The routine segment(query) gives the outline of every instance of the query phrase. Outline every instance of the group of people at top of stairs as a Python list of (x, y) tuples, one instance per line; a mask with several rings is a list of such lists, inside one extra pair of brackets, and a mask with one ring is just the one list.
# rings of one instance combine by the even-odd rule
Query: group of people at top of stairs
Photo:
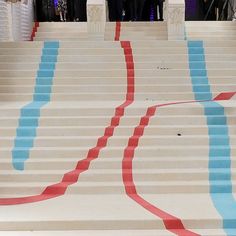
[[(158, 20), (163, 21), (163, 4), (164, 0), (107, 0), (108, 5), (109, 17), (109, 21), (141, 21)], [(68, 16), (69, 19), (74, 18), (75, 21), (86, 21), (86, 4), (87, 0), (57, 0), (56, 8), (60, 16), (60, 21), (66, 21), (67, 17), (68, 10), (68, 4), (73, 4), (73, 11), (70, 11), (69, 14), (73, 14), (73, 16)], [(159, 9), (159, 14), (157, 13), (157, 9)]]
[[(163, 21), (163, 4), (164, 0), (108, 0), (109, 18), (110, 21), (145, 21), (156, 20)], [(157, 9), (159, 10), (157, 13)]]
[[(80, 21), (87, 21), (86, 7), (87, 1), (88, 0), (57, 0), (56, 3), (56, 9), (60, 16), (60, 21), (66, 21), (67, 19), (67, 13), (69, 16), (69, 20)], [(70, 9), (68, 12), (68, 8)]]

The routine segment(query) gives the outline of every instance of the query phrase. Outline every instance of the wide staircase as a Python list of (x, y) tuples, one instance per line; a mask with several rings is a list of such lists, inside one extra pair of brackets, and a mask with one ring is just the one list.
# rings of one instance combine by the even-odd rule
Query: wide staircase
[(236, 168), (236, 104), (236, 42), (233, 38), (223, 39), (194, 34), (190, 34), (191, 28), (186, 25), (186, 41), (166, 41), (165, 23), (159, 23), (160, 30), (158, 34), (151, 33), (155, 24), (141, 28), (133, 23), (116, 24), (110, 23), (106, 26), (105, 40), (91, 41), (87, 39), (85, 25), (76, 23), (45, 23), (39, 25), (35, 38), (39, 42), (0, 43), (0, 209), (0, 235), (9, 236), (53, 235), (80, 236), (116, 235), (133, 236), (165, 236), (169, 235), (190, 236), (236, 236), (235, 172)]

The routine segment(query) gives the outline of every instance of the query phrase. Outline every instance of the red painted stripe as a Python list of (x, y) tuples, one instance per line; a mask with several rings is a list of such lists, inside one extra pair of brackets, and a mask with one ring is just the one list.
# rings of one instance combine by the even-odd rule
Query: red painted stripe
[(121, 22), (116, 22), (115, 36), (114, 40), (117, 41), (121, 40), (120, 39), (121, 24)]
[(31, 41), (33, 41), (36, 33), (37, 31), (38, 26), (39, 28), (39, 22), (36, 22), (35, 21), (34, 26), (32, 30), (31, 37)]
[(86, 157), (82, 160), (77, 162), (76, 168), (69, 172), (65, 173), (61, 181), (60, 182), (46, 187), (42, 193), (38, 195), (16, 198), (0, 198), (0, 205), (12, 205), (30, 203), (42, 201), (64, 195), (67, 189), (70, 185), (74, 184), (78, 181), (80, 174), (88, 170), (91, 162), (96, 159), (97, 159), (101, 150), (106, 147), (108, 139), (113, 135), (115, 129), (119, 124), (121, 118), (124, 114), (125, 108), (129, 106), (133, 102), (134, 98), (134, 65), (132, 65), (133, 61), (132, 51), (131, 47), (130, 42), (121, 42), (121, 47), (123, 48), (125, 56), (127, 67), (127, 86), (126, 99), (122, 104), (115, 108), (115, 113), (111, 120), (110, 125), (105, 128), (104, 135), (98, 138), (97, 145), (93, 148), (89, 149)]
[[(152, 204), (148, 202), (137, 193), (136, 187), (134, 182), (133, 173), (133, 164), (134, 154), (139, 142), (139, 139), (143, 136), (145, 128), (148, 126), (150, 119), (154, 116), (157, 109), (166, 106), (181, 104), (200, 102), (198, 101), (187, 101), (185, 102), (175, 102), (157, 105), (148, 108), (145, 115), (141, 117), (139, 125), (135, 127), (133, 135), (129, 139), (128, 144), (124, 151), (122, 165), (122, 173), (123, 181), (127, 195), (141, 206), (156, 216), (162, 219), (165, 226), (167, 230), (177, 235), (182, 236), (199, 236), (199, 234), (193, 232), (186, 229), (185, 228), (180, 218), (178, 218), (158, 208)], [(228, 100), (233, 96), (228, 96), (222, 92), (221, 97)], [(203, 102), (205, 101), (200, 101)]]
[(148, 108), (145, 116), (142, 117), (138, 126), (134, 130), (133, 136), (129, 137), (128, 146), (125, 148), (124, 153), (122, 165), (122, 173), (123, 181), (127, 195), (141, 206), (153, 214), (162, 219), (165, 226), (167, 230), (177, 235), (182, 236), (197, 236), (198, 234), (192, 232), (186, 229), (180, 219), (158, 208), (141, 197), (137, 192), (133, 177), (133, 165), (134, 153), (137, 146), (138, 146), (139, 140), (143, 135), (146, 126), (148, 126), (150, 118), (155, 115), (156, 110), (158, 106), (154, 106)]
[(225, 93), (221, 93), (214, 98), (214, 101), (224, 100), (228, 100), (232, 98), (236, 93), (236, 92), (223, 92)]

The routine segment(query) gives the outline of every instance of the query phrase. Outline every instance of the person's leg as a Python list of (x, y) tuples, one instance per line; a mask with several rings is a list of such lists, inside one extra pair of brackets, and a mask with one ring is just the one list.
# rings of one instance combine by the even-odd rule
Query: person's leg
[(74, 0), (71, 0), (67, 1), (68, 16), (68, 20), (71, 21), (75, 20), (74, 19)]
[[(225, 4), (225, 1), (227, 0), (219, 0), (218, 3), (218, 20), (227, 20), (227, 8)], [(225, 10), (224, 8), (225, 5)]]
[(121, 21), (122, 20), (123, 6), (123, 1), (121, 0), (112, 0), (115, 1), (116, 5), (115, 3), (116, 16), (116, 20), (115, 18), (116, 21)]
[(142, 20), (143, 9), (145, 2), (145, 0), (137, 0), (137, 20), (140, 21)]
[(63, 0), (63, 13), (64, 21), (67, 21), (67, 0)]
[(67, 19), (67, 14), (68, 13), (64, 12), (64, 20), (66, 23)]
[(79, 1), (81, 0), (74, 0), (74, 6), (73, 4), (74, 12), (74, 17), (76, 21), (77, 21), (81, 20), (78, 18), (80, 18), (79, 13)]
[(79, 2), (78, 7), (79, 21), (82, 21), (83, 22), (87, 21), (87, 6), (86, 6), (87, 4), (87, 0), (78, 0)]
[(109, 21), (116, 21), (115, 17), (116, 13), (115, 14), (116, 9), (115, 8), (115, 3), (114, 5), (115, 1), (116, 0), (108, 0), (108, 5), (109, 17)]
[(136, 21), (136, 0), (131, 0), (129, 1), (130, 15), (130, 20), (132, 21)]
[(125, 16), (124, 21), (130, 21), (131, 20), (130, 11), (129, 0), (126, 0), (124, 3)]
[(152, 0), (146, 0), (146, 1), (143, 8), (142, 20), (145, 21), (150, 21), (151, 6)]
[(157, 16), (157, 12), (158, 0), (152, 0), (153, 14), (154, 21), (157, 21), (158, 17)]
[(63, 0), (58, 0), (57, 7), (58, 12), (59, 12), (60, 17), (60, 21), (64, 21), (63, 18)]
[(159, 14), (159, 20), (162, 21), (163, 21), (163, 0), (158, 0)]
[(51, 0), (47, 2), (48, 4), (48, 20), (51, 21), (55, 21), (56, 20), (55, 11), (55, 4), (53, 0)]

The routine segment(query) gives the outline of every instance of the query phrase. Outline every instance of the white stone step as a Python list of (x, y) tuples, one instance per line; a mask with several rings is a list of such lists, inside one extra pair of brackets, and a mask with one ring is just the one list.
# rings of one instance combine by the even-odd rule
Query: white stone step
[[(91, 63), (83, 62), (84, 63), (73, 62), (71, 59), (71, 62), (58, 62), (56, 66), (57, 71), (58, 70), (68, 70), (83, 69), (84, 67), (91, 68), (91, 70), (96, 70), (113, 68), (116, 69), (124, 69), (125, 67), (125, 63), (123, 62), (89, 62)], [(180, 63), (176, 62), (166, 62), (162, 60), (161, 62), (142, 62), (142, 63), (137, 60), (137, 62), (135, 62), (135, 69), (139, 70), (140, 69), (164, 70), (179, 69), (189, 69), (189, 64), (186, 60)], [(36, 63), (4, 63), (0, 63), (0, 70), (9, 70), (14, 68), (14, 70), (22, 70), (33, 69), (37, 70), (39, 67), (38, 62)], [(209, 69), (216, 69), (220, 68), (225, 69), (231, 69), (235, 68), (236, 62), (232, 61), (216, 62), (206, 61), (208, 70)]]
[(216, 35), (208, 36), (204, 34), (195, 36), (190, 35), (188, 36), (187, 34), (187, 39), (189, 40), (200, 41), (198, 40), (203, 41), (201, 40), (208, 41), (221, 41), (222, 39), (225, 40), (223, 39), (228, 40), (234, 40), (235, 38), (235, 36), (231, 36), (225, 35), (224, 36)]
[[(63, 81), (58, 79), (56, 84), (61, 85), (73, 84), (78, 85), (78, 84), (85, 85), (92, 84), (96, 81), (99, 80), (100, 84), (115, 85), (120, 85), (123, 78), (122, 77), (114, 79), (110, 78), (110, 79), (102, 77), (95, 78), (91, 77), (87, 77), (85, 81), (83, 77), (74, 78), (68, 77), (64, 77)], [(148, 84), (153, 81), (160, 82), (164, 82), (165, 85), (166, 84), (170, 83), (175, 84), (186, 84), (186, 82), (190, 79), (187, 77), (176, 77), (174, 81), (172, 77), (165, 77), (165, 82), (162, 78), (162, 77), (154, 79), (155, 78), (145, 78), (145, 82), (142, 77), (140, 77), (135, 79), (136, 84), (140, 85), (141, 84)], [(0, 77), (0, 85), (9, 85), (7, 86), (16, 85), (18, 86), (23, 84), (22, 83), (30, 85), (34, 85), (35, 83), (35, 78), (33, 77)], [(234, 77), (228, 77), (230, 76), (226, 77), (223, 77), (223, 78), (231, 84), (234, 84)], [(222, 77), (214, 77), (215, 83), (218, 84), (223, 84), (221, 79)]]
[[(166, 236), (175, 235), (165, 230), (112, 230), (114, 231), (108, 230), (84, 230), (86, 231), (78, 230), (70, 231), (66, 230), (68, 231), (30, 231), (32, 232), (26, 231), (21, 231), (15, 232), (11, 231), (5, 232), (1, 231), (7, 236), (68, 236), (78, 236), (76, 235), (85, 236), (112, 236), (124, 235), (131, 236), (144, 236), (142, 235), (149, 236)], [(219, 229), (217, 230), (213, 229), (209, 229), (205, 230), (194, 229), (193, 232), (197, 230), (199, 234), (206, 236), (225, 236), (225, 235), (224, 231)], [(232, 234), (230, 234), (230, 236), (234, 236), (236, 235), (232, 229)]]
[[(103, 77), (115, 77), (113, 78), (121, 77), (125, 78), (127, 70), (123, 69), (97, 70), (87, 70), (83, 69), (85, 70), (69, 70), (71, 71), (63, 70), (56, 70), (55, 73), (55, 77), (60, 77), (58, 78), (65, 77), (77, 77), (79, 73), (80, 77), (94, 77), (98, 76)], [(136, 68), (135, 73), (137, 77), (152, 77), (157, 76), (168, 77), (173, 76), (171, 77), (178, 76), (176, 77), (185, 76), (189, 76), (190, 73), (188, 69), (182, 69), (160, 70), (150, 70), (146, 69), (142, 70), (141, 69), (137, 70)], [(0, 70), (0, 75), (3, 77), (23, 77), (24, 75), (27, 77), (35, 77), (36, 75), (36, 71), (30, 70), (21, 70), (17, 71), (7, 70)], [(220, 69), (218, 68), (217, 70), (209, 69), (208, 71), (208, 75), (211, 76), (236, 76), (236, 69)]]
[[(207, 194), (210, 190), (209, 181), (175, 181), (161, 182), (155, 183), (146, 181), (144, 182), (140, 182), (136, 185), (140, 194), (172, 194), (174, 193), (179, 194), (183, 193), (190, 194), (199, 194), (203, 193)], [(80, 182), (79, 187), (75, 185), (70, 185), (70, 194), (76, 195), (95, 194), (99, 195), (114, 194), (125, 194), (124, 189), (123, 183), (119, 182), (109, 182), (111, 183), (103, 182), (96, 183), (92, 182)], [(1, 183), (0, 189), (1, 191), (1, 195), (5, 197), (11, 197), (17, 195), (18, 197), (27, 195), (39, 194), (44, 190), (45, 186), (49, 186), (52, 182), (46, 182), (44, 183), (23, 183), (21, 184)], [(217, 187), (227, 186), (229, 181), (216, 181), (211, 184)], [(236, 183), (232, 183), (233, 187), (235, 187)], [(127, 184), (127, 186), (132, 186), (132, 184)]]
[[(79, 126), (66, 126), (68, 127), (55, 126), (53, 127), (48, 126), (44, 127), (37, 127), (37, 136), (39, 137), (43, 136), (44, 137), (52, 136), (52, 137), (64, 135), (75, 135), (82, 134), (85, 136), (98, 136), (104, 133), (104, 126), (93, 126), (89, 127)], [(147, 127), (144, 131), (145, 135), (163, 135), (187, 136), (192, 134), (196, 135), (200, 135), (205, 134), (209, 131), (206, 125), (198, 126), (200, 125), (176, 125), (168, 126), (170, 125), (154, 126), (153, 124), (151, 128)], [(16, 127), (1, 127), (0, 129), (2, 137), (12, 137), (16, 135)], [(133, 126), (122, 126), (114, 131), (114, 135), (121, 136), (130, 134), (129, 130), (127, 130)], [(236, 132), (233, 128), (235, 126), (231, 125), (233, 126), (229, 126), (229, 133), (235, 136)], [(31, 128), (23, 127), (26, 130)]]
[[(99, 195), (95, 196), (91, 195), (82, 195), (78, 196), (69, 194), (37, 205), (33, 208), (29, 208), (29, 205), (14, 206), (9, 209), (8, 215), (3, 218), (3, 214), (1, 217), (1, 229), (6, 230), (27, 230), (27, 228), (38, 230), (64, 230), (68, 229), (75, 230), (92, 230), (90, 229), (97, 230), (101, 229), (112, 230), (150, 230), (165, 229), (162, 220), (151, 214), (124, 195)], [(182, 218), (184, 223), (187, 228), (192, 229), (201, 227), (201, 229), (212, 229), (219, 230), (221, 225), (219, 216), (214, 215), (216, 211), (210, 204), (209, 210), (201, 218), (199, 217), (204, 210), (204, 205), (200, 205), (193, 216), (192, 211), (186, 211)], [(180, 212), (183, 210), (179, 204), (169, 204), (174, 199), (178, 199), (181, 198), (188, 206), (189, 200), (188, 196), (179, 195), (179, 198), (175, 195), (169, 196), (165, 194), (161, 195), (157, 200), (155, 195), (149, 195), (143, 195), (143, 197), (165, 209), (168, 211), (168, 208), (164, 207), (164, 201), (172, 206), (172, 210), (169, 210), (172, 214), (181, 215)], [(209, 196), (205, 194), (194, 194), (190, 197), (198, 197), (199, 201), (204, 202), (208, 204), (210, 201)], [(41, 214), (46, 208), (47, 210), (47, 214)], [(91, 211), (87, 211), (88, 207), (94, 210)], [(67, 219), (62, 225), (61, 221), (65, 219)], [(18, 208), (18, 213), (13, 214), (16, 210)], [(104, 202), (108, 205), (104, 208)], [(210, 222), (207, 226), (204, 222)], [(60, 209), (55, 206), (61, 205)], [(40, 225), (38, 220), (36, 219), (40, 219)], [(99, 222), (96, 220), (100, 218)], [(20, 214), (22, 216), (18, 218)]]
[[(166, 181), (166, 182), (173, 181), (185, 181), (187, 178), (190, 182), (193, 181), (206, 180), (208, 177), (208, 169), (190, 168), (180, 168), (178, 169), (136, 169), (134, 172), (136, 180), (144, 182), (147, 181), (159, 182)], [(35, 183), (51, 181), (55, 182), (60, 180), (63, 174), (63, 170), (58, 170), (46, 169), (44, 170), (27, 170), (23, 173), (17, 173), (13, 170), (1, 170), (0, 183), (19, 183), (23, 184), (25, 182)], [(85, 182), (92, 182), (96, 183), (103, 182), (107, 182), (107, 183), (120, 180), (121, 171), (117, 169), (93, 169), (92, 172), (86, 173), (86, 178), (81, 178), (80, 181)], [(213, 173), (222, 174), (227, 173), (228, 169), (215, 169)], [(236, 176), (233, 176), (233, 180), (235, 180)], [(236, 169), (232, 169), (233, 172)]]
[[(110, 116), (106, 115), (102, 116), (61, 116), (57, 117), (51, 116), (44, 117), (44, 116), (40, 117), (39, 125), (46, 126), (63, 126), (68, 127), (66, 126), (80, 125), (78, 126), (104, 125), (104, 122), (110, 122)], [(156, 114), (156, 116), (152, 117), (150, 121), (149, 125), (167, 125), (171, 126), (182, 125), (206, 125), (205, 120), (206, 118), (202, 115), (183, 116), (179, 115), (180, 116), (173, 115), (169, 116), (165, 115), (161, 115)], [(16, 125), (18, 121), (18, 117), (0, 117), (1, 127), (6, 127), (6, 125), (10, 126), (12, 125)], [(121, 119), (120, 126), (124, 125), (127, 126), (132, 120), (138, 124), (141, 117), (137, 116), (128, 116), (124, 118), (126, 119)], [(228, 117), (228, 125), (235, 125), (235, 119), (236, 115), (231, 115), (231, 113)], [(215, 120), (215, 125), (218, 125), (218, 120), (224, 118), (221, 116), (214, 116), (212, 120)], [(35, 117), (24, 117), (21, 121), (31, 121), (35, 119)]]
[(236, 27), (236, 23), (232, 21), (187, 21), (185, 22), (186, 26), (191, 26), (191, 25), (196, 26), (200, 26), (204, 25), (202, 26), (217, 27), (224, 27), (231, 26)]
[[(58, 85), (79, 84), (86, 85), (93, 84), (99, 80), (99, 83), (102, 84), (112, 85), (113, 84), (117, 85), (124, 84), (126, 78), (123, 76), (111, 78), (112, 77), (102, 77), (98, 75), (98, 77), (86, 77), (86, 79), (83, 77), (78, 77), (76, 78), (67, 76), (58, 78), (54, 78), (54, 79)], [(190, 85), (191, 81), (189, 76), (177, 76), (175, 77), (171, 76), (149, 77), (141, 76), (137, 77), (136, 75), (135, 82), (138, 85), (146, 85), (150, 83), (168, 85), (166, 84), (177, 85), (182, 85), (186, 84)], [(34, 85), (35, 81), (35, 77), (30, 76), (28, 77), (4, 77), (0, 77), (0, 85), (19, 85), (26, 84), (30, 85), (30, 84)], [(220, 76), (216, 75), (212, 76), (212, 75), (208, 77), (212, 84), (222, 85), (231, 84), (235, 84), (236, 76), (224, 76), (226, 75)]]
[[(147, 28), (148, 27), (164, 27), (168, 24), (165, 22), (153, 22), (137, 21), (135, 22), (121, 22), (121, 26), (126, 27), (132, 27), (136, 28), (143, 27)], [(114, 22), (107, 22), (106, 25), (106, 27), (115, 27), (116, 25), (116, 23)]]
[[(82, 57), (79, 55), (59, 55), (58, 60), (59, 64), (62, 63), (88, 63), (88, 62), (100, 64), (105, 63), (124, 63), (124, 58), (120, 54), (120, 50), (118, 55), (112, 54), (102, 55), (104, 56), (98, 55), (83, 55)], [(180, 58), (183, 63), (187, 63), (188, 59), (187, 53), (175, 54), (166, 54), (162, 53), (159, 55), (151, 54), (151, 52), (148, 54), (140, 54), (138, 53), (134, 54), (134, 62), (138, 64), (142, 62), (148, 64), (154, 63), (154, 60), (156, 64), (161, 62), (164, 63), (174, 63), (179, 64), (175, 61)], [(40, 55), (30, 56), (13, 55), (9, 56), (5, 55), (0, 55), (0, 63), (4, 64), (9, 63), (13, 65), (18, 64), (22, 64), (23, 58), (25, 62), (35, 63), (39, 63), (40, 59)], [(233, 63), (235, 56), (233, 53), (223, 54), (214, 54), (208, 53), (210, 54), (206, 54), (206, 62), (213, 64), (213, 62), (218, 63), (218, 60), (221, 60), (222, 62)], [(207, 47), (205, 50), (208, 51)]]
[[(184, 148), (179, 146), (174, 146), (168, 147), (163, 146), (157, 147), (150, 147), (144, 146), (136, 148), (136, 155), (140, 157), (164, 157), (171, 156), (175, 153), (178, 158), (182, 156), (186, 157), (194, 155), (194, 153), (198, 153), (199, 157), (203, 156), (208, 157), (208, 153), (209, 149), (207, 146), (197, 146)], [(89, 147), (48, 147), (40, 148), (36, 147), (31, 150), (31, 158), (36, 158), (40, 160), (43, 156), (52, 156), (56, 158), (65, 158), (72, 157), (76, 158), (81, 157), (85, 157)], [(103, 149), (102, 152), (103, 157), (122, 156), (124, 147), (111, 147), (108, 149)], [(0, 156), (4, 156), (10, 160), (12, 156), (11, 151), (13, 150), (10, 148), (1, 148), (0, 152)], [(234, 145), (232, 148), (232, 155), (235, 155), (236, 149)], [(224, 150), (223, 146), (216, 148), (218, 150)], [(191, 160), (188, 165), (191, 166)], [(207, 168), (207, 160), (206, 164), (205, 168)]]
[[(88, 40), (88, 41), (77, 42), (69, 41), (63, 41), (59, 42), (60, 48), (88, 48), (92, 47), (101, 48), (120, 48), (120, 42), (116, 42), (96, 41), (98, 42)], [(155, 41), (153, 40), (148, 42), (148, 45), (145, 40), (141, 40), (135, 41), (135, 40), (131, 42), (132, 49), (133, 48), (149, 48), (158, 47), (156, 48), (163, 47), (182, 47), (187, 46), (187, 42), (185, 41), (168, 41), (164, 40), (160, 41)], [(43, 42), (33, 41), (35, 42), (1, 42), (0, 46), (1, 50), (5, 48), (9, 49), (24, 48), (42, 48), (43, 46)], [(235, 47), (236, 45), (236, 41), (234, 40), (223, 40), (219, 41), (204, 41), (204, 46), (207, 47)], [(208, 31), (213, 28), (211, 26), (209, 29), (205, 26), (205, 27)], [(138, 30), (139, 30), (140, 26), (138, 29), (136, 28)], [(198, 29), (197, 27), (194, 28)]]
[[(1, 233), (7, 236), (78, 236), (76, 235), (85, 236), (113, 236), (123, 235), (130, 236), (144, 236), (142, 235), (149, 236), (157, 236), (155, 235), (167, 236), (174, 235), (163, 230), (75, 230), (71, 231), (67, 230), (65, 231), (20, 231), (16, 232), (12, 231), (5, 232), (7, 231), (0, 231), (0, 235)], [(214, 236), (223, 236), (219, 234), (218, 234)]]
[[(80, 147), (96, 145), (97, 141), (95, 135), (89, 136), (84, 137), (83, 134), (78, 133), (76, 136), (56, 137), (36, 137), (34, 140), (34, 147), (55, 147), (59, 146), (72, 147)], [(149, 137), (147, 135), (139, 141), (139, 145), (143, 145), (152, 146), (150, 145), (159, 146), (168, 146), (174, 144), (177, 146), (191, 145), (193, 146), (200, 145), (204, 145), (209, 146), (209, 138), (207, 135), (203, 136), (194, 137), (188, 136), (167, 136), (163, 137), (153, 136)], [(126, 145), (127, 143), (127, 136), (120, 136), (119, 138), (115, 137), (108, 142), (109, 145), (115, 146)], [(0, 140), (0, 147), (11, 147), (14, 142), (14, 138), (9, 138), (5, 137)], [(224, 137), (216, 136), (215, 138), (220, 144), (222, 141), (222, 146), (228, 139)], [(236, 145), (236, 137), (231, 135), (230, 140), (231, 145)], [(26, 141), (32, 140), (32, 137), (23, 137), (18, 140)]]

